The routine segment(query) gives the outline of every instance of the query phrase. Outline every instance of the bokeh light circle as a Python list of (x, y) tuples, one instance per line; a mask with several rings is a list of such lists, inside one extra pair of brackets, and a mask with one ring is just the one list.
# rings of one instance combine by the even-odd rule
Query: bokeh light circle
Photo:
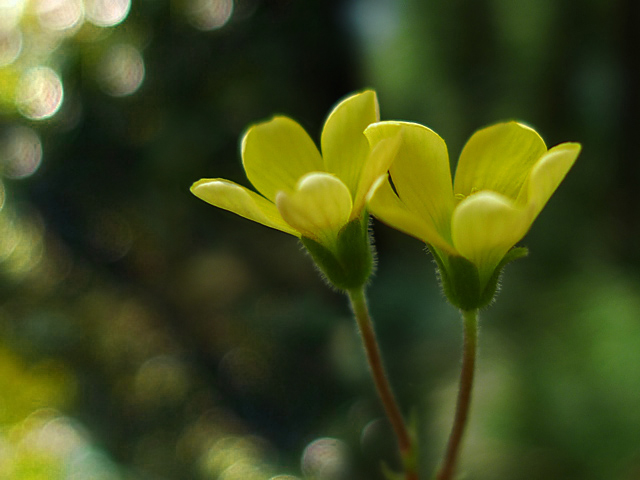
[(119, 97), (129, 95), (138, 90), (144, 80), (145, 72), (144, 61), (139, 51), (133, 46), (127, 44), (113, 45), (103, 57), (98, 68), (98, 80), (105, 92), (113, 96)]
[(8, 30), (4, 30), (0, 29), (0, 67), (8, 65), (14, 62), (19, 56), (23, 47), (23, 36), (21, 30), (17, 28), (13, 28)]
[(59, 109), (63, 100), (63, 87), (62, 82), (58, 74), (48, 67), (39, 66), (29, 69), (22, 75), (18, 84), (16, 95), (16, 103), (20, 112), (26, 117), (33, 120), (41, 120), (49, 118), (54, 115)]
[(40, 23), (44, 28), (55, 31), (64, 31), (80, 25), (83, 18), (84, 10), (82, 0), (38, 0), (35, 5), (36, 14)]
[(26, 3), (26, 0), (0, 0), (0, 30), (3, 31), (9, 30), (17, 26), (23, 14)]
[(349, 465), (346, 444), (336, 438), (324, 437), (315, 440), (308, 444), (303, 453), (301, 461), (301, 467), (302, 471), (305, 476), (319, 480), (346, 480), (348, 476)]
[(131, 5), (131, 0), (85, 0), (85, 6), (87, 19), (92, 23), (98, 26), (105, 27), (109, 27), (114, 26), (122, 22), (128, 15)]
[(230, 19), (234, 9), (234, 4), (233, 0), (190, 0), (186, 12), (188, 18), (191, 24), (197, 29), (206, 31), (220, 28), (224, 26)]
[(42, 162), (42, 147), (40, 139), (36, 132), (27, 127), (21, 126), (17, 126), (9, 129), (0, 138), (0, 165), (2, 173), (9, 178), (24, 178), (34, 174)]

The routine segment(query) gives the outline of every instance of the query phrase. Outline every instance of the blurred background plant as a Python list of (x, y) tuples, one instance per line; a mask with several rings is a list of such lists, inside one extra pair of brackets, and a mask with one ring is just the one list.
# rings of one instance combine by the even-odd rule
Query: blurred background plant
[[(379, 479), (379, 461), (397, 465), (392, 441), (372, 387), (345, 299), (327, 290), (294, 239), (209, 207), (189, 194), (190, 183), (202, 177), (226, 177), (245, 184), (237, 142), (246, 126), (280, 112), (298, 119), (309, 132), (318, 132), (331, 105), (350, 92), (371, 86), (378, 91), (383, 119), (413, 120), (430, 126), (446, 139), (453, 160), (474, 129), (511, 117), (531, 123), (551, 146), (566, 140), (583, 142), (583, 155), (523, 243), (531, 249), (530, 257), (508, 268), (499, 300), (482, 318), (478, 382), (461, 468), (477, 479), (640, 479), (640, 248), (638, 133), (640, 62), (639, 4), (633, 1), (495, 0), (435, 2), (378, 0), (309, 1), (273, 0), (0, 0), (0, 364), (0, 479), (365, 479)], [(374, 222), (379, 258), (378, 272), (371, 287), (371, 306), (393, 383), (407, 412), (412, 405), (420, 428), (424, 472), (431, 472), (444, 447), (455, 399), (461, 335), (458, 317), (441, 297), (428, 256), (418, 242)]]

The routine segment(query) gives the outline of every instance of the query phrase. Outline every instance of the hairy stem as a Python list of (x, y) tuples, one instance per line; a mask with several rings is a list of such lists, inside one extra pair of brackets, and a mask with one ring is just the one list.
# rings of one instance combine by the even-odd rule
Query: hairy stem
[(400, 453), (402, 457), (405, 469), (406, 480), (418, 480), (415, 458), (412, 441), (387, 377), (370, 315), (368, 311), (364, 288), (349, 291), (348, 294), (359, 329), (366, 353), (368, 362), (378, 394), (396, 436)]
[(474, 375), (477, 347), (478, 325), (478, 310), (470, 310), (468, 311), (462, 311), (464, 326), (464, 342), (462, 366), (460, 378), (460, 384), (453, 426), (450, 435), (445, 456), (443, 462), (437, 475), (437, 480), (451, 480), (454, 474), (462, 438), (467, 421), (471, 398)]

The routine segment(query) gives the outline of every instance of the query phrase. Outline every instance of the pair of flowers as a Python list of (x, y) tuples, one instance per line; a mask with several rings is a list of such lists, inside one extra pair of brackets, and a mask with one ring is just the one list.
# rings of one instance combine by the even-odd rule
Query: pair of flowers
[(453, 183), (446, 144), (433, 130), (415, 123), (380, 120), (376, 93), (370, 90), (350, 96), (339, 103), (328, 116), (321, 135), (321, 153), (303, 128), (293, 120), (280, 116), (251, 127), (243, 136), (241, 154), (247, 177), (260, 194), (225, 179), (202, 179), (193, 185), (192, 192), (204, 201), (270, 227), (300, 238), (331, 283), (344, 290), (362, 287), (371, 273), (370, 244), (367, 228), (369, 212), (383, 222), (423, 241), (429, 246), (439, 266), (445, 292), (454, 305), (465, 310), (482, 307), (492, 300), (501, 266), (525, 253), (524, 249), (511, 249), (522, 238), (576, 160), (580, 150), (580, 144), (564, 143), (550, 149), (533, 129), (516, 122), (500, 123), (478, 131), (469, 139), (461, 154)]

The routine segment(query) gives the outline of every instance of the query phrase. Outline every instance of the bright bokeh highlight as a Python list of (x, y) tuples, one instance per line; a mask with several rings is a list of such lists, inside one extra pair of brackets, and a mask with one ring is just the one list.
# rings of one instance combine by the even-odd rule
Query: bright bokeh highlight
[(29, 216), (23, 212), (17, 211), (6, 204), (0, 211), (0, 272), (4, 278), (18, 283), (32, 274), (36, 275), (38, 267), (43, 258), (44, 250), (44, 229), (38, 216)]
[(327, 437), (323, 437), (315, 440), (308, 444), (302, 455), (301, 464), (302, 471), (306, 478), (311, 478), (321, 480), (340, 480), (348, 478), (349, 469), (348, 450), (346, 444), (339, 439)]
[(60, 108), (62, 104), (64, 94), (62, 82), (59, 75), (53, 70), (47, 67), (34, 67), (24, 73), (21, 77), (17, 87), (16, 96), (16, 103), (20, 112), (26, 117), (33, 120), (43, 120), (52, 117)]
[(112, 27), (121, 23), (128, 15), (131, 5), (131, 0), (85, 0), (85, 4), (87, 19), (92, 23), (101, 27)]
[(220, 480), (262, 480), (267, 477), (269, 468), (266, 462), (266, 456), (265, 446), (260, 438), (249, 436), (244, 436), (230, 435), (221, 437), (212, 442), (211, 447), (206, 450), (200, 459), (201, 471), (206, 478), (216, 478)]
[(143, 82), (145, 75), (145, 70), (144, 61), (139, 51), (133, 46), (126, 44), (119, 44), (111, 47), (103, 57), (99, 67), (98, 78), (103, 89), (107, 93), (113, 96), (119, 97), (129, 95), (137, 91)]
[(23, 13), (25, 6), (25, 0), (0, 0), (0, 31), (4, 31), (15, 27), (18, 23)]
[(82, 0), (39, 0), (35, 2), (34, 9), (39, 22), (43, 28), (55, 31), (65, 31), (80, 25), (82, 20), (84, 11)]
[(231, 18), (234, 8), (234, 4), (233, 0), (190, 0), (186, 9), (186, 15), (192, 25), (197, 29), (205, 31), (218, 29), (224, 26)]
[[(70, 41), (79, 40), (78, 47), (106, 39), (108, 35), (101, 34), (102, 28), (117, 26), (127, 18), (131, 5), (131, 0), (0, 0), (0, 110), (12, 113), (16, 112), (30, 120), (47, 120), (58, 113), (63, 103), (64, 91), (59, 59)], [(131, 46), (118, 46), (107, 47), (107, 51), (98, 62), (103, 89), (111, 95), (118, 96), (129, 95), (138, 89), (144, 77), (144, 65), (140, 52)]]
[[(145, 65), (140, 49), (131, 43), (113, 42), (110, 29), (123, 23), (127, 18), (132, 7), (132, 0), (0, 0), (0, 113), (17, 113), (30, 120), (43, 121), (55, 116), (62, 106), (64, 97), (63, 74), (59, 61), (71, 42), (76, 42), (74, 47), (83, 50), (88, 47), (87, 55), (81, 55), (95, 75), (102, 90), (109, 95), (119, 97), (131, 95), (139, 89), (145, 79)], [(216, 30), (227, 24), (234, 12), (234, 0), (187, 0), (180, 6), (181, 13), (194, 28), (204, 31)], [(107, 46), (94, 49), (90, 45), (109, 40)]]
[(24, 178), (33, 174), (40, 166), (42, 159), (42, 148), (41, 141), (37, 133), (30, 128), (22, 126), (18, 126), (8, 129), (0, 138), (0, 166), (2, 174), (10, 178)]
[(0, 345), (0, 400), (2, 407), (0, 411), (0, 478), (16, 480), (55, 479), (73, 479), (88, 478), (104, 480), (118, 480), (122, 478), (118, 469), (105, 453), (95, 447), (85, 429), (79, 422), (61, 413), (58, 409), (68, 404), (75, 388), (74, 380), (64, 365), (52, 361), (33, 365), (23, 362), (6, 349)]
[(14, 27), (7, 30), (0, 30), (0, 68), (12, 63), (17, 59), (21, 52), (23, 47), (23, 36), (21, 31), (18, 27)]

